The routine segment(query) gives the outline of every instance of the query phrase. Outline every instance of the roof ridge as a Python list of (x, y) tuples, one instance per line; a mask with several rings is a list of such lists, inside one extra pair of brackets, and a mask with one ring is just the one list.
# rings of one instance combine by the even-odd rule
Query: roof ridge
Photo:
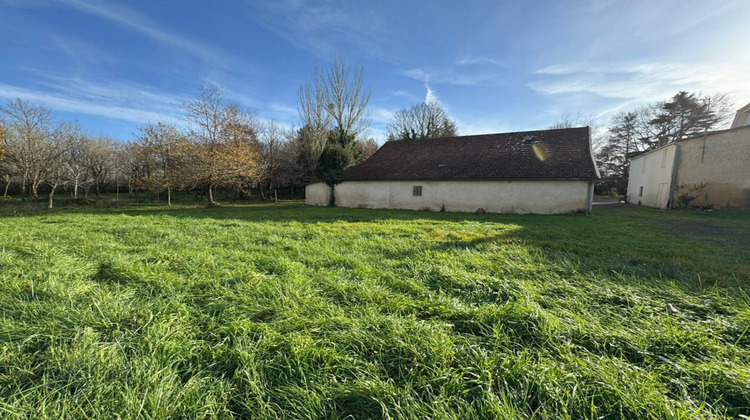
[(502, 135), (533, 133), (541, 132), (560, 131), (573, 130), (590, 129), (590, 126), (581, 126), (577, 127), (556, 128), (537, 130), (530, 130), (510, 132), (485, 133), (483, 134), (472, 134), (453, 136), (448, 136), (428, 138), (412, 139), (400, 139), (388, 140), (383, 144), (406, 141), (408, 142), (419, 141), (428, 141), (448, 139), (461, 139), (471, 137), (486, 137)]

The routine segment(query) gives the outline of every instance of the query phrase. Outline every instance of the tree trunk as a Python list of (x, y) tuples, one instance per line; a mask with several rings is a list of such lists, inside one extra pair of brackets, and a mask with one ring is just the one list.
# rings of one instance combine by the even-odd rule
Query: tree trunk
[(27, 187), (28, 177), (26, 173), (24, 173), (23, 178), (21, 184), (21, 195), (22, 197), (26, 195), (27, 189)]
[(167, 202), (168, 206), (171, 206), (171, 187), (167, 187)]
[(9, 185), (10, 187), (11, 182), (10, 178), (6, 178), (6, 185), (4, 191), (3, 197), (8, 197)]
[(208, 202), (210, 206), (212, 206), (216, 205), (216, 204), (213, 197), (213, 189), (211, 185), (209, 184), (207, 192), (208, 196)]
[(37, 196), (38, 198), (38, 184), (36, 181), (32, 181), (31, 188), (31, 195), (36, 198)]
[(53, 199), (55, 191), (57, 187), (57, 183), (55, 183), (55, 184), (51, 186), (51, 189), (48, 195), (48, 208), (51, 209), (53, 208)]

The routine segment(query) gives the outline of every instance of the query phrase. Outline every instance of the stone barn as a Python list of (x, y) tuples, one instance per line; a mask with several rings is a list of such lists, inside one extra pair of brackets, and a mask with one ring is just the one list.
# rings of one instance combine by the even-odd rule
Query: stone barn
[(552, 214), (590, 211), (594, 184), (599, 175), (590, 148), (590, 131), (588, 127), (466, 136), (433, 139), (389, 141), (367, 160), (345, 171), (342, 181), (332, 188), (323, 181), (306, 186), (306, 203), (310, 205), (328, 206), (333, 191), (335, 206), (359, 208), (405, 209), (458, 212), (522, 213)]

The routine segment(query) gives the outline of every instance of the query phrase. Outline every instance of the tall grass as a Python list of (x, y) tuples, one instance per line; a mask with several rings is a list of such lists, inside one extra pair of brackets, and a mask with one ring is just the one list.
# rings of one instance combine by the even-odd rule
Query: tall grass
[(750, 214), (738, 212), (696, 213), (635, 209), (600, 211), (589, 217), (472, 215), (255, 205), (213, 209), (149, 207), (117, 209), (64, 208), (53, 212), (29, 212), (0, 218), (0, 418), (565, 418), (733, 418), (750, 413)]

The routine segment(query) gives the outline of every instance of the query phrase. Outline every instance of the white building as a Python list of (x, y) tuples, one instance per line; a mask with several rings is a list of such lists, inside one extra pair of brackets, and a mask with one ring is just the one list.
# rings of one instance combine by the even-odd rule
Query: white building
[(732, 124), (731, 128), (735, 128), (745, 126), (750, 126), (750, 103), (744, 107), (738, 110)]
[(627, 197), (628, 202), (658, 208), (677, 208), (697, 205), (702, 206), (750, 208), (750, 125), (739, 125), (732, 129), (710, 132), (663, 146), (632, 158), (630, 164)]
[[(390, 141), (383, 146), (369, 159), (345, 172), (341, 183), (335, 185), (333, 189), (335, 205), (343, 207), (382, 208), (464, 212), (527, 213), (561, 213), (590, 211), (594, 184), (599, 175), (591, 154), (588, 127), (456, 137), (435, 139)], [(332, 187), (320, 182), (306, 186), (306, 203), (312, 205), (330, 205)]]

